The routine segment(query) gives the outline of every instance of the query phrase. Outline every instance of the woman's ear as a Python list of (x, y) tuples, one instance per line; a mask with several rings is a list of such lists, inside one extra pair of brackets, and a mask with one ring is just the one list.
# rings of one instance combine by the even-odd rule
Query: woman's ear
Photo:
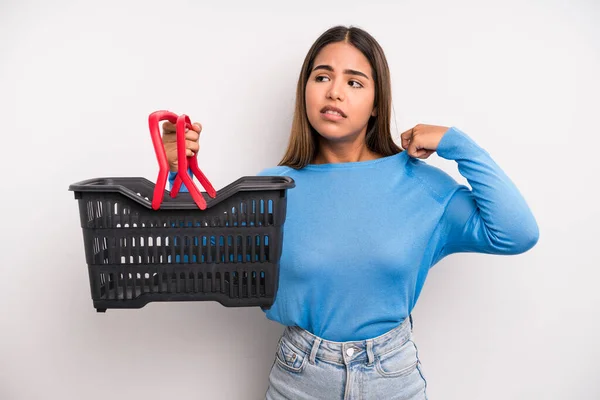
[(371, 114), (372, 117), (376, 117), (377, 115), (377, 110), (378, 109), (374, 108)]

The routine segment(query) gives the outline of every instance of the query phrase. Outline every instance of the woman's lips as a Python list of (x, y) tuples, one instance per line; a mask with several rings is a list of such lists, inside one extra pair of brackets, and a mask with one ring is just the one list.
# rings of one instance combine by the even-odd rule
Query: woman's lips
[(327, 112), (321, 112), (321, 116), (325, 119), (331, 121), (338, 121), (343, 119), (346, 118), (342, 116), (342, 115), (334, 113), (330, 111), (325, 111)]
[(344, 117), (346, 116), (343, 110), (334, 106), (330, 105), (326, 105), (328, 106), (325, 106), (319, 111), (324, 112), (329, 111), (333, 111), (338, 113)]

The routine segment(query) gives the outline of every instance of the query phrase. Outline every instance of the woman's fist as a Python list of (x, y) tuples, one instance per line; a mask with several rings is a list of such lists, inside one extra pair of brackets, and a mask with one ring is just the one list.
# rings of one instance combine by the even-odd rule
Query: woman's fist
[[(165, 121), (162, 126), (162, 139), (170, 169), (173, 172), (177, 171), (178, 165), (177, 154), (176, 131), (176, 125), (168, 121)], [(201, 124), (196, 122), (192, 124), (192, 129), (186, 129), (185, 137), (186, 141), (186, 155), (189, 157), (197, 153), (199, 149), (198, 139), (202, 128)]]
[(408, 130), (401, 134), (402, 148), (406, 150), (409, 156), (416, 158), (425, 159), (435, 152), (444, 134), (448, 131), (449, 127), (419, 124), (409, 130)]

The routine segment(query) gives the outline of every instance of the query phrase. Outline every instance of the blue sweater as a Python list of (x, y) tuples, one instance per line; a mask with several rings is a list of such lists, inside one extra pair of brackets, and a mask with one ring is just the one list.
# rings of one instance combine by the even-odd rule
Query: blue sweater
[(285, 222), (278, 294), (272, 308), (265, 310), (267, 318), (285, 325), (297, 325), (322, 338), (335, 341), (362, 340), (380, 335), (400, 324), (412, 311), (419, 297), (430, 268), (447, 255), (460, 252), (474, 252), (506, 255), (523, 253), (535, 245), (539, 238), (538, 226), (526, 202), (516, 187), (485, 150), (459, 129), (452, 127), (445, 133), (437, 149), (438, 156), (457, 162), (459, 171), (467, 180), (472, 189), (458, 183), (445, 172), (403, 152), (395, 155), (369, 161), (313, 165), (297, 170), (287, 167), (276, 167), (261, 171), (259, 175), (291, 176), (297, 187), (288, 191), (287, 217)]

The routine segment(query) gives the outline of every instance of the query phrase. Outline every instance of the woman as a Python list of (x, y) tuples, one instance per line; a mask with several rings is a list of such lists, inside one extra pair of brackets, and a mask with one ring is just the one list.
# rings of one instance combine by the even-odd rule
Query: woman
[[(426, 383), (413, 339), (411, 314), (430, 268), (448, 254), (460, 252), (475, 252), (496, 254), (520, 254), (533, 247), (539, 238), (535, 219), (518, 190), (485, 150), (459, 129), (419, 124), (401, 135), (402, 149), (394, 144), (390, 131), (391, 97), (390, 75), (384, 53), (374, 38), (361, 29), (337, 26), (328, 30), (311, 46), (302, 67), (297, 88), (296, 106), (289, 145), (279, 166), (262, 171), (260, 175), (285, 175), (295, 179), (296, 187), (289, 191), (278, 295), (272, 307), (266, 311), (266, 317), (287, 326), (279, 342), (270, 377), (266, 399), (426, 399)], [(435, 152), (443, 158), (456, 161), (460, 172), (468, 181), (473, 190), (459, 184), (446, 173), (421, 161)], [(165, 140), (172, 170), (177, 170), (173, 139), (174, 126), (167, 123), (164, 127)], [(198, 150), (197, 138), (201, 128), (198, 123), (187, 135), (189, 156)]]

